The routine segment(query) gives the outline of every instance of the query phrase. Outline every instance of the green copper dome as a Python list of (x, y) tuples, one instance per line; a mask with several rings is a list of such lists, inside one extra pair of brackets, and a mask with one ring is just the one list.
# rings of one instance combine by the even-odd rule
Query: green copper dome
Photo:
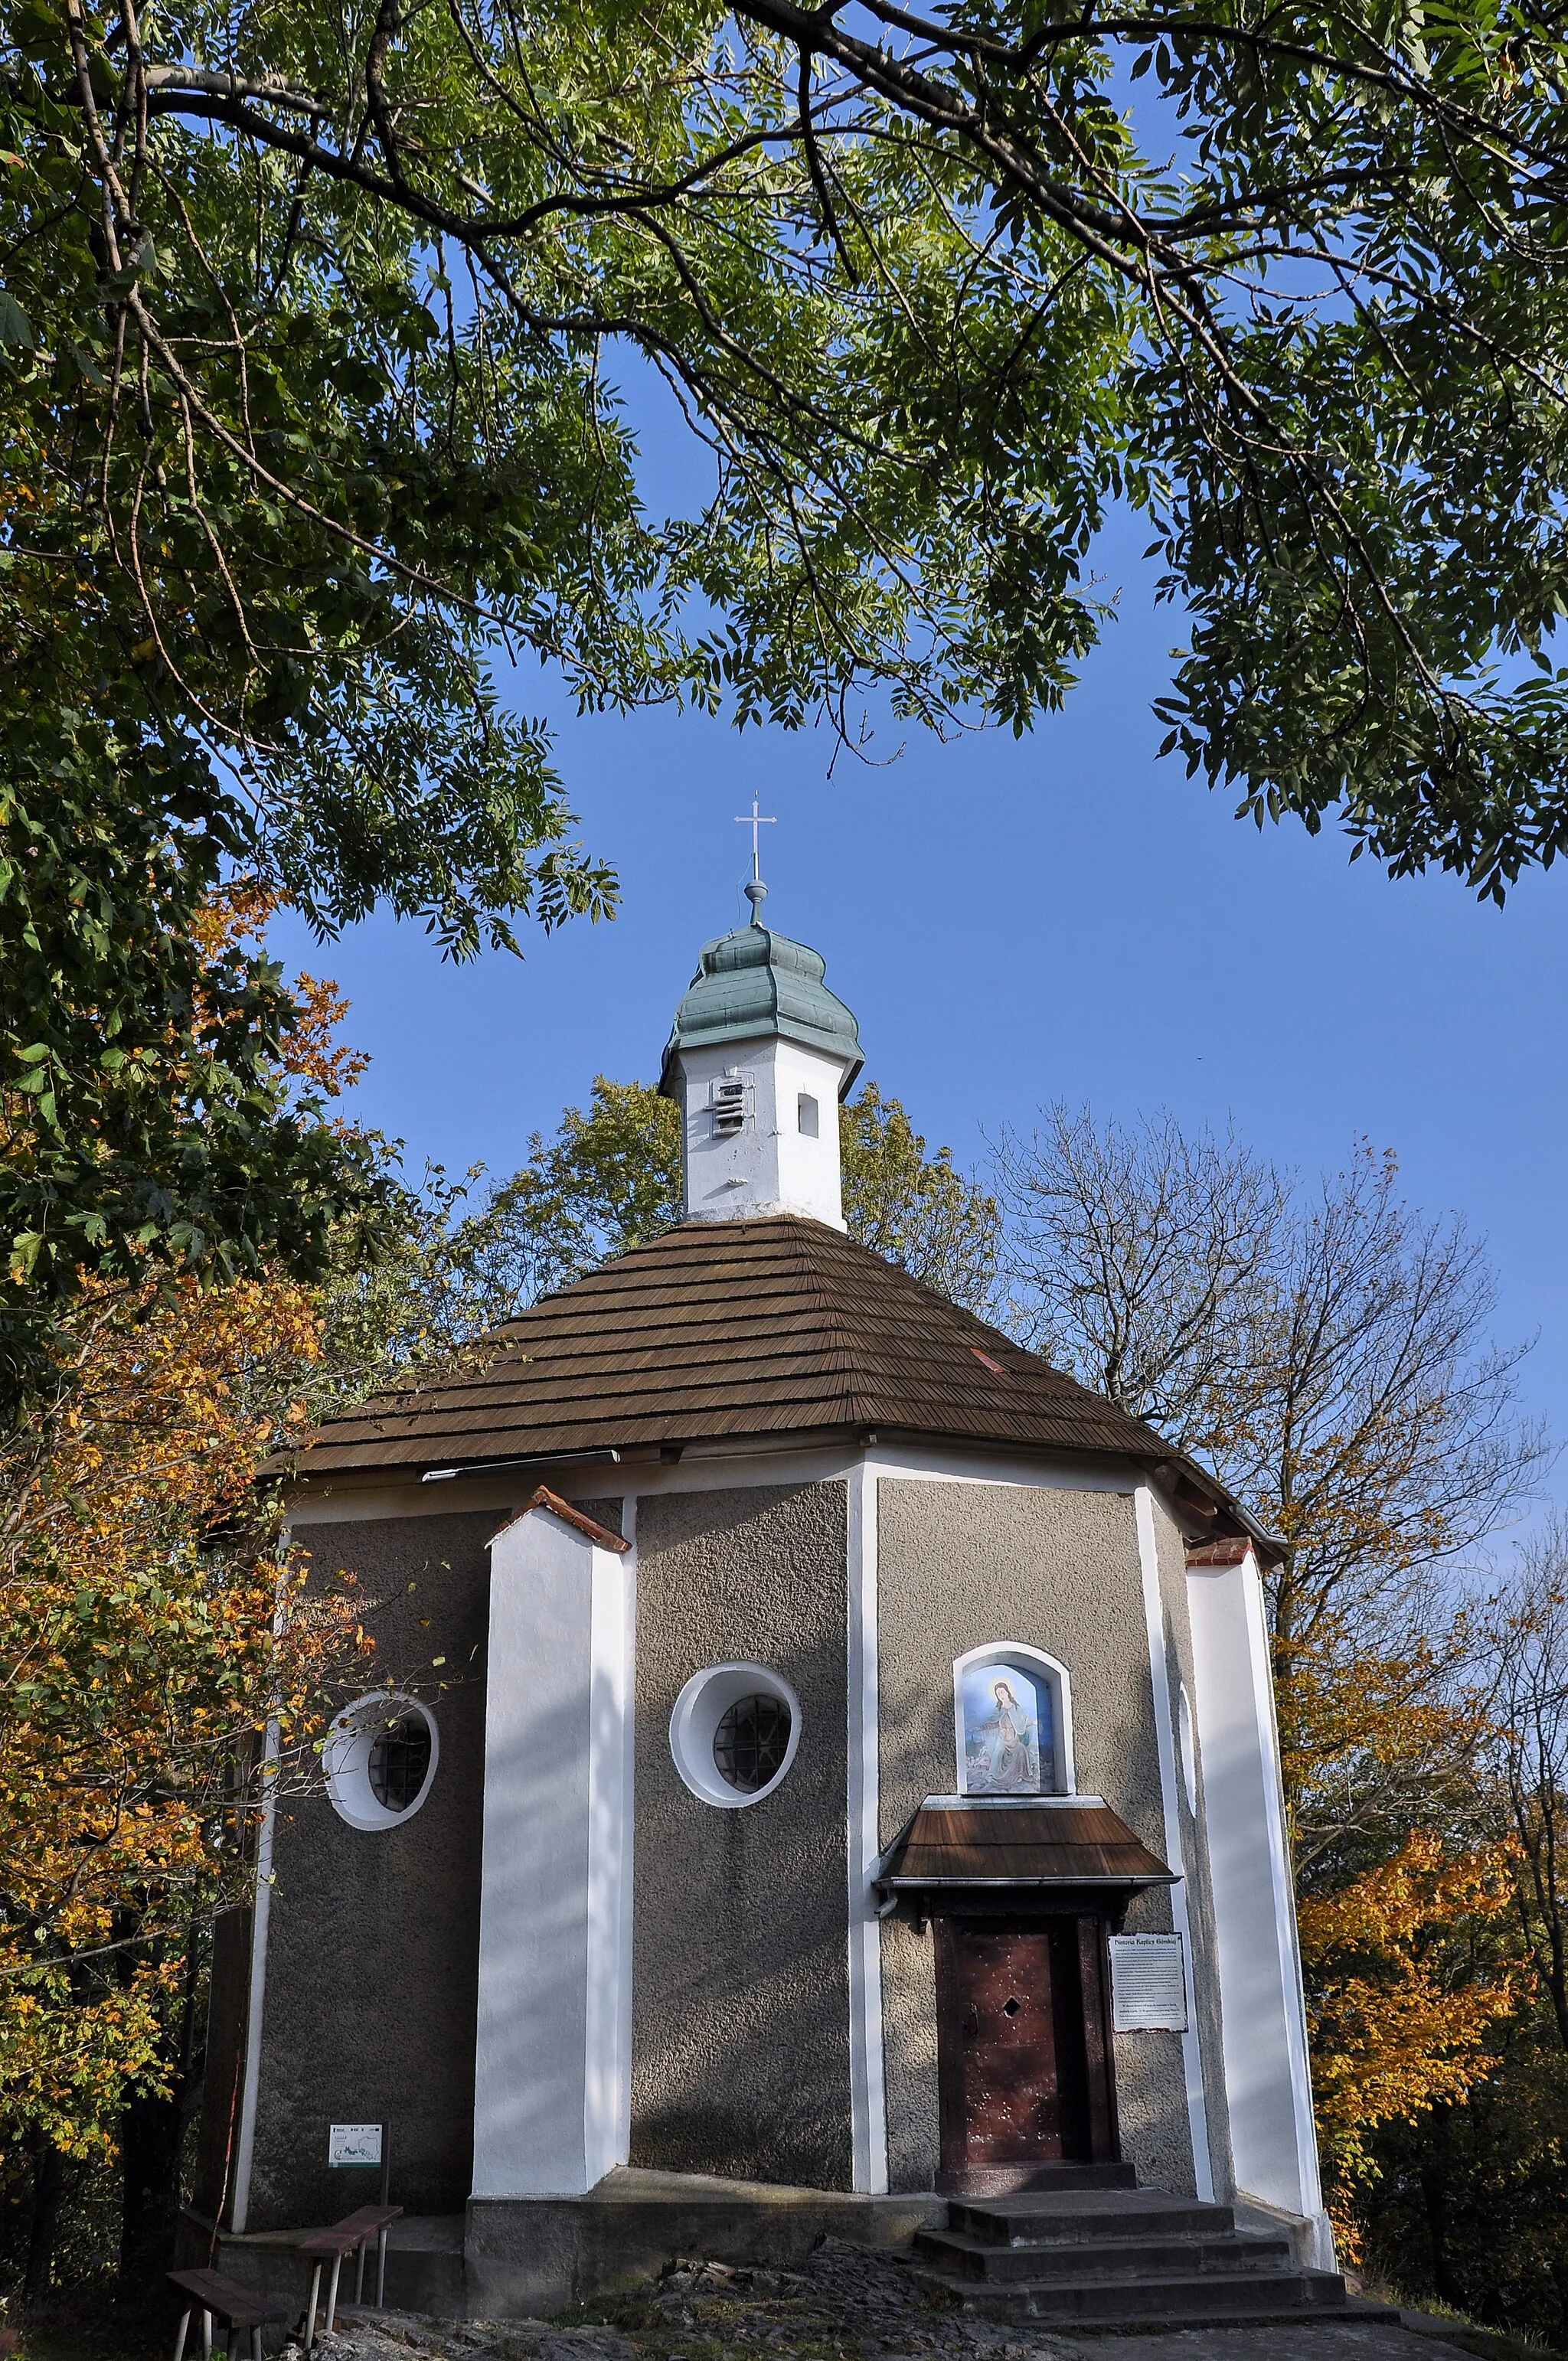
[(826, 962), (817, 952), (761, 924), (762, 887), (747, 886), (755, 912), (750, 924), (707, 942), (701, 950), (697, 973), (678, 1006), (663, 1062), (661, 1090), (671, 1091), (677, 1054), (692, 1048), (781, 1037), (841, 1059), (848, 1063), (839, 1095), (850, 1088), (863, 1063), (855, 1016), (824, 984)]

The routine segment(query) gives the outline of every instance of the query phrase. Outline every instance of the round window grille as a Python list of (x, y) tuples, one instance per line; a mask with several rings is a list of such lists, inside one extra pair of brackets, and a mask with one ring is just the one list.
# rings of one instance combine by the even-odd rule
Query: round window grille
[(739, 1809), (760, 1803), (774, 1793), (790, 1771), (800, 1740), (800, 1703), (788, 1685), (769, 1668), (755, 1664), (731, 1663), (709, 1666), (688, 1680), (677, 1699), (670, 1726), (671, 1749), (676, 1768), (685, 1786), (705, 1802), (721, 1808)]
[(334, 1718), (323, 1748), (323, 1765), (329, 1799), (338, 1816), (355, 1828), (375, 1832), (397, 1827), (421, 1809), (431, 1790), (439, 1759), (439, 1735), (433, 1715), (419, 1700), (381, 1691), (357, 1699)]
[(732, 1787), (751, 1795), (770, 1784), (783, 1770), (793, 1722), (788, 1702), (775, 1695), (755, 1694), (739, 1699), (723, 1712), (715, 1733), (713, 1750), (716, 1767)]
[(383, 1730), (373, 1741), (367, 1763), (367, 1775), (374, 1798), (389, 1810), (401, 1815), (410, 1809), (420, 1795), (430, 1771), (432, 1746), (430, 1727), (422, 1716), (405, 1716)]

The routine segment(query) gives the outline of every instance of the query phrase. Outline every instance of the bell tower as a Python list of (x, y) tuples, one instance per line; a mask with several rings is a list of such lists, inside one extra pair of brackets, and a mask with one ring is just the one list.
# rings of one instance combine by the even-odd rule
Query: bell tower
[(663, 1059), (660, 1088), (682, 1106), (685, 1216), (692, 1219), (740, 1219), (781, 1213), (802, 1214), (843, 1230), (838, 1109), (863, 1065), (855, 1017), (824, 985), (825, 962), (817, 952), (767, 928), (761, 912), (768, 888), (756, 877), (744, 888), (753, 908), (751, 923), (704, 945), (696, 975), (679, 1005)]

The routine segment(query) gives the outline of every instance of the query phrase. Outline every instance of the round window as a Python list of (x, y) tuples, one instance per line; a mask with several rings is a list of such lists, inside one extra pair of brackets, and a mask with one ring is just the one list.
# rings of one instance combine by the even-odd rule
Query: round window
[(721, 1716), (714, 1738), (714, 1758), (717, 1768), (731, 1786), (750, 1795), (769, 1784), (782, 1772), (793, 1725), (789, 1705), (782, 1698), (769, 1694), (754, 1694), (735, 1701)]
[(428, 1795), (438, 1760), (439, 1741), (435, 1720), (426, 1707), (413, 1698), (380, 1692), (356, 1700), (335, 1717), (323, 1748), (323, 1765), (329, 1797), (337, 1815), (351, 1826), (367, 1831), (393, 1828), (417, 1812)]
[(370, 1786), (377, 1801), (389, 1810), (402, 1815), (418, 1801), (430, 1768), (432, 1747), (431, 1728), (422, 1715), (405, 1715), (387, 1726), (372, 1741), (367, 1767)]
[(677, 1770), (685, 1785), (704, 1801), (722, 1808), (741, 1808), (762, 1801), (775, 1791), (790, 1770), (799, 1741), (800, 1708), (793, 1690), (777, 1675), (756, 1664), (724, 1664), (699, 1671), (683, 1688), (671, 1719), (671, 1748)]

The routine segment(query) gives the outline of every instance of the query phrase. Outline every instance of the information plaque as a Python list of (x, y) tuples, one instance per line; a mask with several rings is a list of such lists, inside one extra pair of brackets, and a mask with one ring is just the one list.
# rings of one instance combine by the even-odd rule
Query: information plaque
[(1185, 2032), (1188, 2028), (1184, 1943), (1179, 1933), (1111, 1937), (1113, 2029), (1118, 2033), (1154, 2030)]
[(334, 2124), (329, 2126), (328, 2168), (378, 2166), (382, 2162), (382, 2125), (378, 2124)]

